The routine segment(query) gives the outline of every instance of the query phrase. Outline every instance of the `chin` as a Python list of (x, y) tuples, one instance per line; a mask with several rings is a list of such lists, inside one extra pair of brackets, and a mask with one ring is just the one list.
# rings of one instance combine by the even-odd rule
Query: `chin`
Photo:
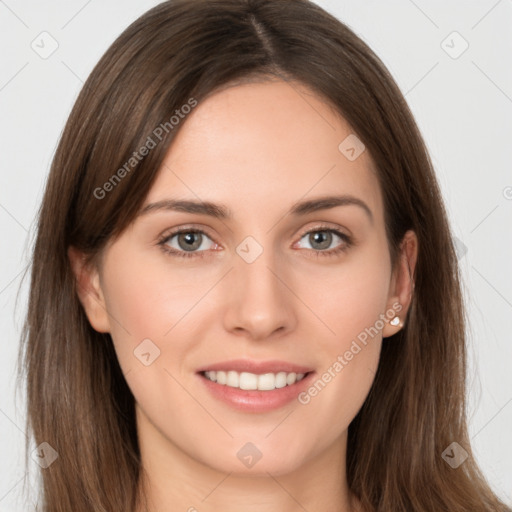
[(237, 443), (236, 449), (227, 449), (217, 454), (210, 451), (205, 459), (203, 459), (203, 463), (218, 471), (240, 476), (255, 476), (268, 477), (269, 473), (274, 476), (283, 475), (297, 471), (304, 463), (304, 449), (296, 450), (290, 454), (287, 446), (284, 451), (278, 447), (267, 446), (266, 448), (258, 448), (256, 443)]

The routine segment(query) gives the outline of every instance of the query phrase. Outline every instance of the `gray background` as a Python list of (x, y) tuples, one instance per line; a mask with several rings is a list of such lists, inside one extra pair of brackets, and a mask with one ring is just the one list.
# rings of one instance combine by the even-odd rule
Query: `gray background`
[[(512, 143), (512, 0), (451, 1), (395, 0), (386, 2), (324, 0), (316, 2), (346, 23), (371, 46), (389, 68), (406, 97), (430, 150), (459, 249), (467, 308), (470, 361), (468, 378), (469, 429), (476, 457), (495, 491), (512, 505), (512, 339)], [(25, 472), (22, 462), (24, 434), (24, 392), (20, 393), (16, 404), (14, 381), (19, 332), (26, 309), (27, 279), (20, 288), (21, 276), (28, 263), (35, 218), (49, 166), (61, 132), (76, 96), (95, 63), (124, 28), (157, 2), (148, 0), (48, 0), (44, 2), (0, 0), (0, 137), (2, 150), (0, 156), (0, 330), (2, 337), (0, 367), (0, 512), (27, 510), (21, 499), (21, 482)], [(52, 44), (59, 47), (49, 56), (39, 54), (52, 49)], [(36, 463), (31, 461), (32, 473), (36, 472)]]

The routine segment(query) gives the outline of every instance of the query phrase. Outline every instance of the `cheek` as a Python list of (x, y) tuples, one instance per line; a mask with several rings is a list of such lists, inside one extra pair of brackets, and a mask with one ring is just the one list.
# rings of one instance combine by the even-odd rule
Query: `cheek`
[[(157, 366), (169, 367), (168, 360), (172, 360), (174, 368), (180, 360), (180, 345), (176, 343), (176, 335), (186, 322), (186, 316), (204, 293), (203, 288), (184, 278), (177, 273), (165, 272), (166, 266), (152, 264), (134, 255), (130, 258), (126, 251), (123, 257), (112, 250), (105, 265), (104, 280), (104, 293), (113, 342), (121, 365), (125, 373), (129, 368), (141, 366), (141, 361), (136, 359), (138, 351), (150, 352), (150, 357), (155, 359)], [(168, 349), (172, 342), (172, 355)]]
[(306, 392), (301, 401), (306, 408), (310, 407), (312, 416), (329, 418), (328, 424), (333, 426), (331, 435), (335, 436), (341, 426), (347, 427), (362, 405), (373, 382), (378, 365), (381, 347), (390, 276), (387, 259), (379, 256), (382, 252), (376, 249), (361, 251), (351, 263), (341, 267), (339, 272), (331, 273), (329, 294), (318, 294), (317, 310), (333, 332), (319, 339), (318, 351), (321, 355), (321, 370), (316, 381)]
[(365, 335), (370, 339), (376, 336), (376, 331), (382, 331), (383, 325), (379, 318), (386, 310), (388, 300), (390, 277), (390, 267), (388, 259), (382, 256), (386, 249), (374, 244), (369, 244), (365, 248), (350, 256), (335, 272), (331, 271), (325, 278), (324, 282), (328, 283), (328, 289), (323, 288), (322, 293), (316, 292), (314, 299), (315, 308), (319, 315), (325, 317), (325, 322), (331, 329), (333, 335), (324, 337), (329, 347), (330, 352), (336, 352), (349, 350), (352, 340), (357, 338), (364, 341)]
[(320, 437), (315, 441), (326, 448), (337, 439), (340, 434), (346, 430), (362, 406), (372, 385), (378, 367), (382, 341), (382, 327), (379, 321), (379, 315), (383, 312), (381, 294), (372, 295), (361, 287), (360, 294), (355, 293), (348, 297), (340, 295), (336, 314), (333, 310), (330, 320), (330, 324), (336, 335), (324, 337), (320, 348), (322, 361), (315, 381), (298, 397), (307, 417), (324, 426), (317, 432)]
[(166, 272), (167, 266), (153, 264), (125, 251), (123, 257), (112, 250), (105, 265), (104, 282), (105, 297), (110, 318), (111, 334), (116, 354), (128, 385), (141, 409), (147, 417), (160, 419), (167, 425), (168, 418), (174, 418), (174, 435), (185, 435), (187, 422), (176, 421), (176, 411), (186, 414), (194, 405), (180, 383), (183, 379), (189, 339), (184, 334), (187, 324), (187, 314), (204, 294), (203, 287), (175, 271)]
[(174, 266), (166, 264), (165, 256), (149, 257), (142, 251), (138, 253), (112, 249), (108, 260), (105, 264), (104, 282), (105, 296), (108, 311), (111, 315), (111, 325), (115, 331), (119, 331), (120, 324), (133, 335), (161, 338), (186, 314), (201, 297), (208, 288), (203, 275), (202, 282), (194, 271), (185, 272)]

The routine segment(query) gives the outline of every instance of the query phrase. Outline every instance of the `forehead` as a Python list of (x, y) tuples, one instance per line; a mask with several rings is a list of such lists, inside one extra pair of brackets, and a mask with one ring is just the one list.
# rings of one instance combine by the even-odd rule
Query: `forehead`
[(309, 89), (301, 84), (277, 80), (233, 86), (215, 93), (201, 102), (187, 115), (169, 149), (159, 173), (148, 195), (146, 203), (157, 201), (171, 197), (180, 197), (228, 204), (233, 212), (255, 209), (278, 212), (300, 199), (329, 194), (350, 194), (363, 198), (377, 217), (382, 215), (382, 200), (374, 165), (366, 149), (355, 159), (348, 159), (345, 150), (347, 145), (353, 145), (355, 135), (346, 121)]

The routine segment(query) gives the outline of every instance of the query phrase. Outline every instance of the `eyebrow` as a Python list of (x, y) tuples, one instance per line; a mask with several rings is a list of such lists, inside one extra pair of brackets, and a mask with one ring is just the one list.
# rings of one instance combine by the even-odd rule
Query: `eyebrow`
[[(229, 208), (223, 204), (206, 201), (171, 199), (167, 199), (151, 203), (143, 207), (138, 216), (145, 215), (149, 213), (164, 210), (175, 211), (196, 214), (201, 214), (224, 220), (232, 219), (233, 215)], [(366, 203), (357, 197), (350, 195), (336, 195), (334, 196), (324, 196), (309, 200), (300, 201), (293, 204), (288, 213), (294, 216), (303, 216), (317, 211), (331, 209), (336, 207), (353, 205), (361, 208), (367, 215), (371, 223), (373, 223), (373, 216), (372, 212)]]

